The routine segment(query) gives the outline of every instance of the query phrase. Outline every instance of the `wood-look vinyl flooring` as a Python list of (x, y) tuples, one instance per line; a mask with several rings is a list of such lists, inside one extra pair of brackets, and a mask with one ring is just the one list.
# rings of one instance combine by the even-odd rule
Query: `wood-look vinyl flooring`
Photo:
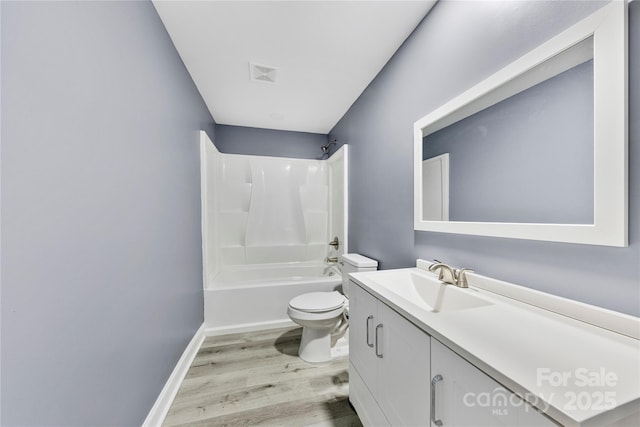
[(206, 338), (194, 360), (171, 406), (163, 425), (167, 427), (182, 426), (318, 426), (353, 427), (362, 425), (348, 402), (348, 358), (343, 358), (321, 365), (312, 365), (304, 362), (297, 355), (302, 329), (298, 328), (279, 329)]

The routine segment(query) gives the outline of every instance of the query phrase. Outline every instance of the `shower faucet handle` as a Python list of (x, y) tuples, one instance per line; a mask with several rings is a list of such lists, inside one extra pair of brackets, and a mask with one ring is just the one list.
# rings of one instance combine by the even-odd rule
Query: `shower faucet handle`
[(340, 244), (338, 237), (336, 236), (330, 243), (329, 241), (329, 245), (332, 246), (337, 250), (339, 248)]
[(338, 258), (336, 257), (329, 257), (325, 258), (324, 262), (328, 264), (334, 264), (338, 262)]

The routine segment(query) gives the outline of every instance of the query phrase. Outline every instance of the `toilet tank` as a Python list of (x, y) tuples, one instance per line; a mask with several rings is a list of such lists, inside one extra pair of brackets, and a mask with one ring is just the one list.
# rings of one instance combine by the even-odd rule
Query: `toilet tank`
[(348, 297), (349, 295), (349, 273), (372, 271), (377, 270), (378, 265), (377, 261), (355, 253), (350, 253), (341, 255), (342, 263), (342, 286), (343, 294)]

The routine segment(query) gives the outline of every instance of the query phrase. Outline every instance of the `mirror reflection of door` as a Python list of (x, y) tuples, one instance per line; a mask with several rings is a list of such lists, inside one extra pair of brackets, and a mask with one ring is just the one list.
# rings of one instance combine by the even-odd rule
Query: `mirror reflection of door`
[[(557, 62), (526, 71), (520, 78), (535, 82), (539, 79), (538, 72), (550, 72), (551, 76), (514, 94), (508, 91), (500, 94), (499, 101), (470, 115), (463, 117), (442, 127), (437, 123), (428, 126), (428, 134), (423, 130), (422, 159), (429, 159), (447, 152), (451, 157), (449, 213), (449, 221), (472, 222), (557, 224), (594, 224), (594, 209), (595, 125), (594, 118), (595, 62), (593, 58), (593, 36), (562, 52), (551, 59)], [(559, 73), (553, 74), (550, 70), (557, 66)]]
[(422, 219), (426, 221), (449, 221), (449, 154), (446, 153), (441, 155), (424, 160), (422, 166), (422, 193), (423, 191)]

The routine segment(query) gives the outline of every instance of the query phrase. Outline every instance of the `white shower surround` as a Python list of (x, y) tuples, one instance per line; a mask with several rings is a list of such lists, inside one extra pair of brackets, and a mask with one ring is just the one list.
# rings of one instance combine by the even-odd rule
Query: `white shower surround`
[[(346, 181), (347, 147), (343, 146), (329, 160), (314, 160), (226, 154), (218, 152), (205, 133), (201, 133), (202, 212), (205, 325), (210, 333), (249, 330), (291, 324), (286, 312), (287, 303), (292, 297), (306, 292), (334, 290), (342, 283), (339, 269), (329, 267), (322, 261), (328, 256), (340, 256), (346, 249), (346, 210), (347, 202)], [(336, 235), (342, 242), (338, 251), (327, 244)]]

